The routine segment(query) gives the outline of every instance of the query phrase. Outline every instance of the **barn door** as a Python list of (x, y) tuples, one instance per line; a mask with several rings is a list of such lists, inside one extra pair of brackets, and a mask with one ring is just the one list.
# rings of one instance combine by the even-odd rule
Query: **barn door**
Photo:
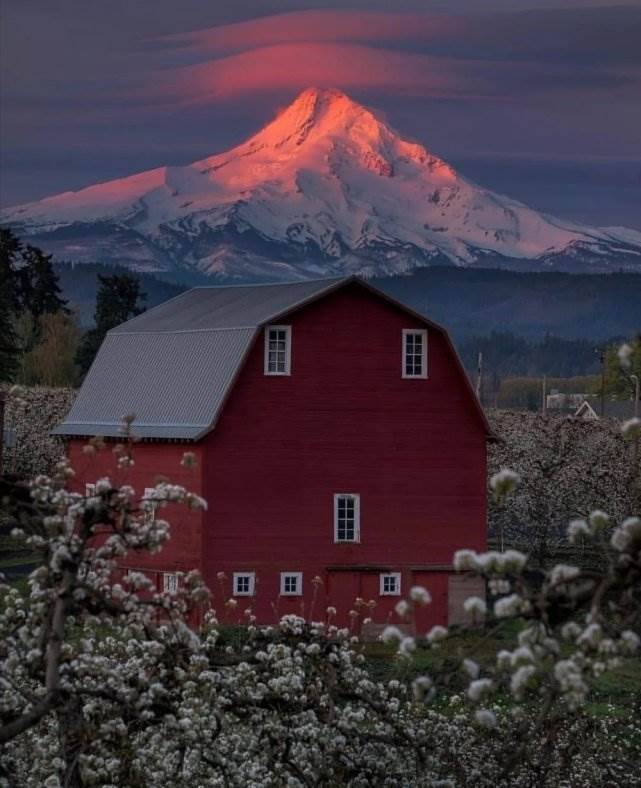
[(353, 609), (356, 600), (360, 595), (360, 586), (359, 573), (350, 571), (330, 571), (328, 574), (327, 591), (327, 605), (336, 608), (337, 614), (334, 623), (342, 627), (349, 627), (350, 623), (349, 611)]

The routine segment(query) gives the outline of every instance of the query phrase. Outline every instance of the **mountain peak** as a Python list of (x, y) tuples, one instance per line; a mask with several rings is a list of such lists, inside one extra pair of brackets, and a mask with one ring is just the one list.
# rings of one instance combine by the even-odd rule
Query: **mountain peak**
[(339, 89), (310, 87), (304, 90), (250, 141), (256, 145), (264, 145), (280, 147), (288, 143), (298, 147), (310, 137), (315, 138), (331, 135), (345, 136), (354, 133), (361, 137), (379, 137), (382, 129), (393, 134), (370, 110), (352, 99)]
[(564, 265), (571, 271), (582, 265), (606, 271), (610, 259), (631, 269), (641, 269), (641, 235), (630, 230), (589, 228), (551, 217), (471, 183), (420, 144), (403, 137), (375, 113), (336, 88), (310, 87), (303, 91), (268, 124), (238, 147), (182, 167), (165, 167), (8, 209), (0, 217), (22, 234), (65, 259), (115, 261), (143, 270), (189, 269), (216, 275), (277, 278), (360, 271), (368, 274), (398, 272), (433, 263), (523, 265)]

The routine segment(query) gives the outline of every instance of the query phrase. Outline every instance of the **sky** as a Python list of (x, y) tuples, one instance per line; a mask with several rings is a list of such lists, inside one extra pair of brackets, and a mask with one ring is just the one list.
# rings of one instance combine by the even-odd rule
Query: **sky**
[(418, 140), (474, 181), (556, 215), (593, 224), (641, 227), (641, 0), (346, 0), (278, 0), (108, 0), (6, 0), (0, 6), (0, 204), (7, 206), (168, 164), (181, 165), (221, 151), (252, 135), (307, 86), (336, 87), (383, 113), (388, 122), (406, 136)]

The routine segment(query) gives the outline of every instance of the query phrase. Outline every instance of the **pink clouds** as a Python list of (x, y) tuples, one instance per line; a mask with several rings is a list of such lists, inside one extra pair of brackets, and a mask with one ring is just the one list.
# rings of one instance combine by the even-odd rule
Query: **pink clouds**
[(442, 37), (453, 37), (464, 23), (460, 18), (435, 15), (335, 10), (320, 10), (281, 14), (164, 38), (183, 56), (209, 59), (204, 62), (159, 74), (151, 95), (171, 103), (193, 104), (255, 92), (302, 89), (311, 85), (334, 86), (346, 89), (369, 88), (384, 92), (401, 92), (424, 97), (461, 96), (486, 93), (487, 86), (465, 62), (406, 50), (414, 42), (435, 41)]
[[(596, 66), (580, 50), (580, 41), (569, 41), (565, 27), (562, 35), (552, 35), (556, 28), (547, 17), (508, 13), (453, 15), (327, 9), (279, 14), (204, 29), (160, 39), (181, 65), (156, 73), (139, 97), (142, 105), (149, 102), (166, 107), (205, 104), (250, 93), (289, 92), (312, 86), (332, 86), (348, 90), (369, 90), (385, 96), (403, 94), (424, 98), (519, 100), (526, 94), (533, 100), (541, 94), (552, 100), (557, 93), (576, 95), (584, 89), (627, 90), (634, 79), (621, 65)], [(574, 46), (578, 62), (572, 64), (567, 53)], [(540, 27), (547, 32), (545, 36), (532, 34)]]
[(301, 89), (313, 85), (400, 91), (423, 96), (463, 95), (472, 90), (478, 93), (484, 90), (483, 80), (464, 73), (466, 69), (459, 62), (417, 54), (370, 47), (358, 44), (305, 42), (267, 46), (213, 60), (203, 64), (177, 69), (161, 88), (161, 92), (170, 100), (197, 103), (255, 91), (286, 89)]
[(206, 53), (239, 51), (281, 43), (332, 41), (349, 41), (353, 42), (374, 41), (409, 41), (414, 40), (429, 41), (444, 35), (451, 36), (463, 27), (456, 17), (420, 14), (375, 12), (360, 12), (340, 10), (316, 10), (279, 14), (252, 20), (200, 30), (166, 39), (176, 42), (188, 51)]

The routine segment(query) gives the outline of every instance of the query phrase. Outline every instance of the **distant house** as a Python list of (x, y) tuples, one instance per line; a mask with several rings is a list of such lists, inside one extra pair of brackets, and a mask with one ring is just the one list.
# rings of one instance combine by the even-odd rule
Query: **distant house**
[(546, 410), (564, 413), (574, 413), (578, 407), (582, 404), (586, 397), (586, 394), (576, 393), (564, 393), (557, 390), (552, 390), (546, 397)]
[[(623, 421), (633, 418), (635, 414), (634, 403), (632, 400), (622, 401), (604, 400), (603, 414), (604, 418), (609, 418)], [(600, 401), (597, 399), (586, 400), (578, 407), (574, 414), (575, 418), (587, 420), (598, 420), (600, 417)]]
[[(124, 562), (123, 568), (144, 570), (162, 590), (176, 588), (177, 572), (198, 568), (220, 600), (218, 573), (225, 572), (224, 595), (236, 598), (239, 612), (250, 606), (261, 622), (273, 622), (276, 614), (309, 612), (316, 586), (315, 618), (323, 618), (326, 605), (337, 607), (339, 623), (347, 623), (356, 598), (375, 602), (374, 621), (386, 622), (398, 600), (416, 584), (428, 587), (434, 602), (421, 614), (420, 627), (461, 619), (461, 603), (476, 582), (452, 573), (452, 554), (461, 547), (486, 548), (486, 442), (492, 433), (445, 329), (354, 277), (289, 284), (194, 288), (110, 331), (68, 415), (55, 432), (68, 438), (68, 450), (81, 485), (114, 473), (111, 451), (89, 459), (81, 452), (87, 435), (118, 439), (122, 414), (135, 413), (134, 431), (140, 439), (127, 480), (141, 493), (161, 474), (203, 496), (210, 504), (206, 512), (171, 511), (172, 539), (160, 554)], [(190, 470), (179, 464), (185, 449), (195, 453), (198, 467)]]

